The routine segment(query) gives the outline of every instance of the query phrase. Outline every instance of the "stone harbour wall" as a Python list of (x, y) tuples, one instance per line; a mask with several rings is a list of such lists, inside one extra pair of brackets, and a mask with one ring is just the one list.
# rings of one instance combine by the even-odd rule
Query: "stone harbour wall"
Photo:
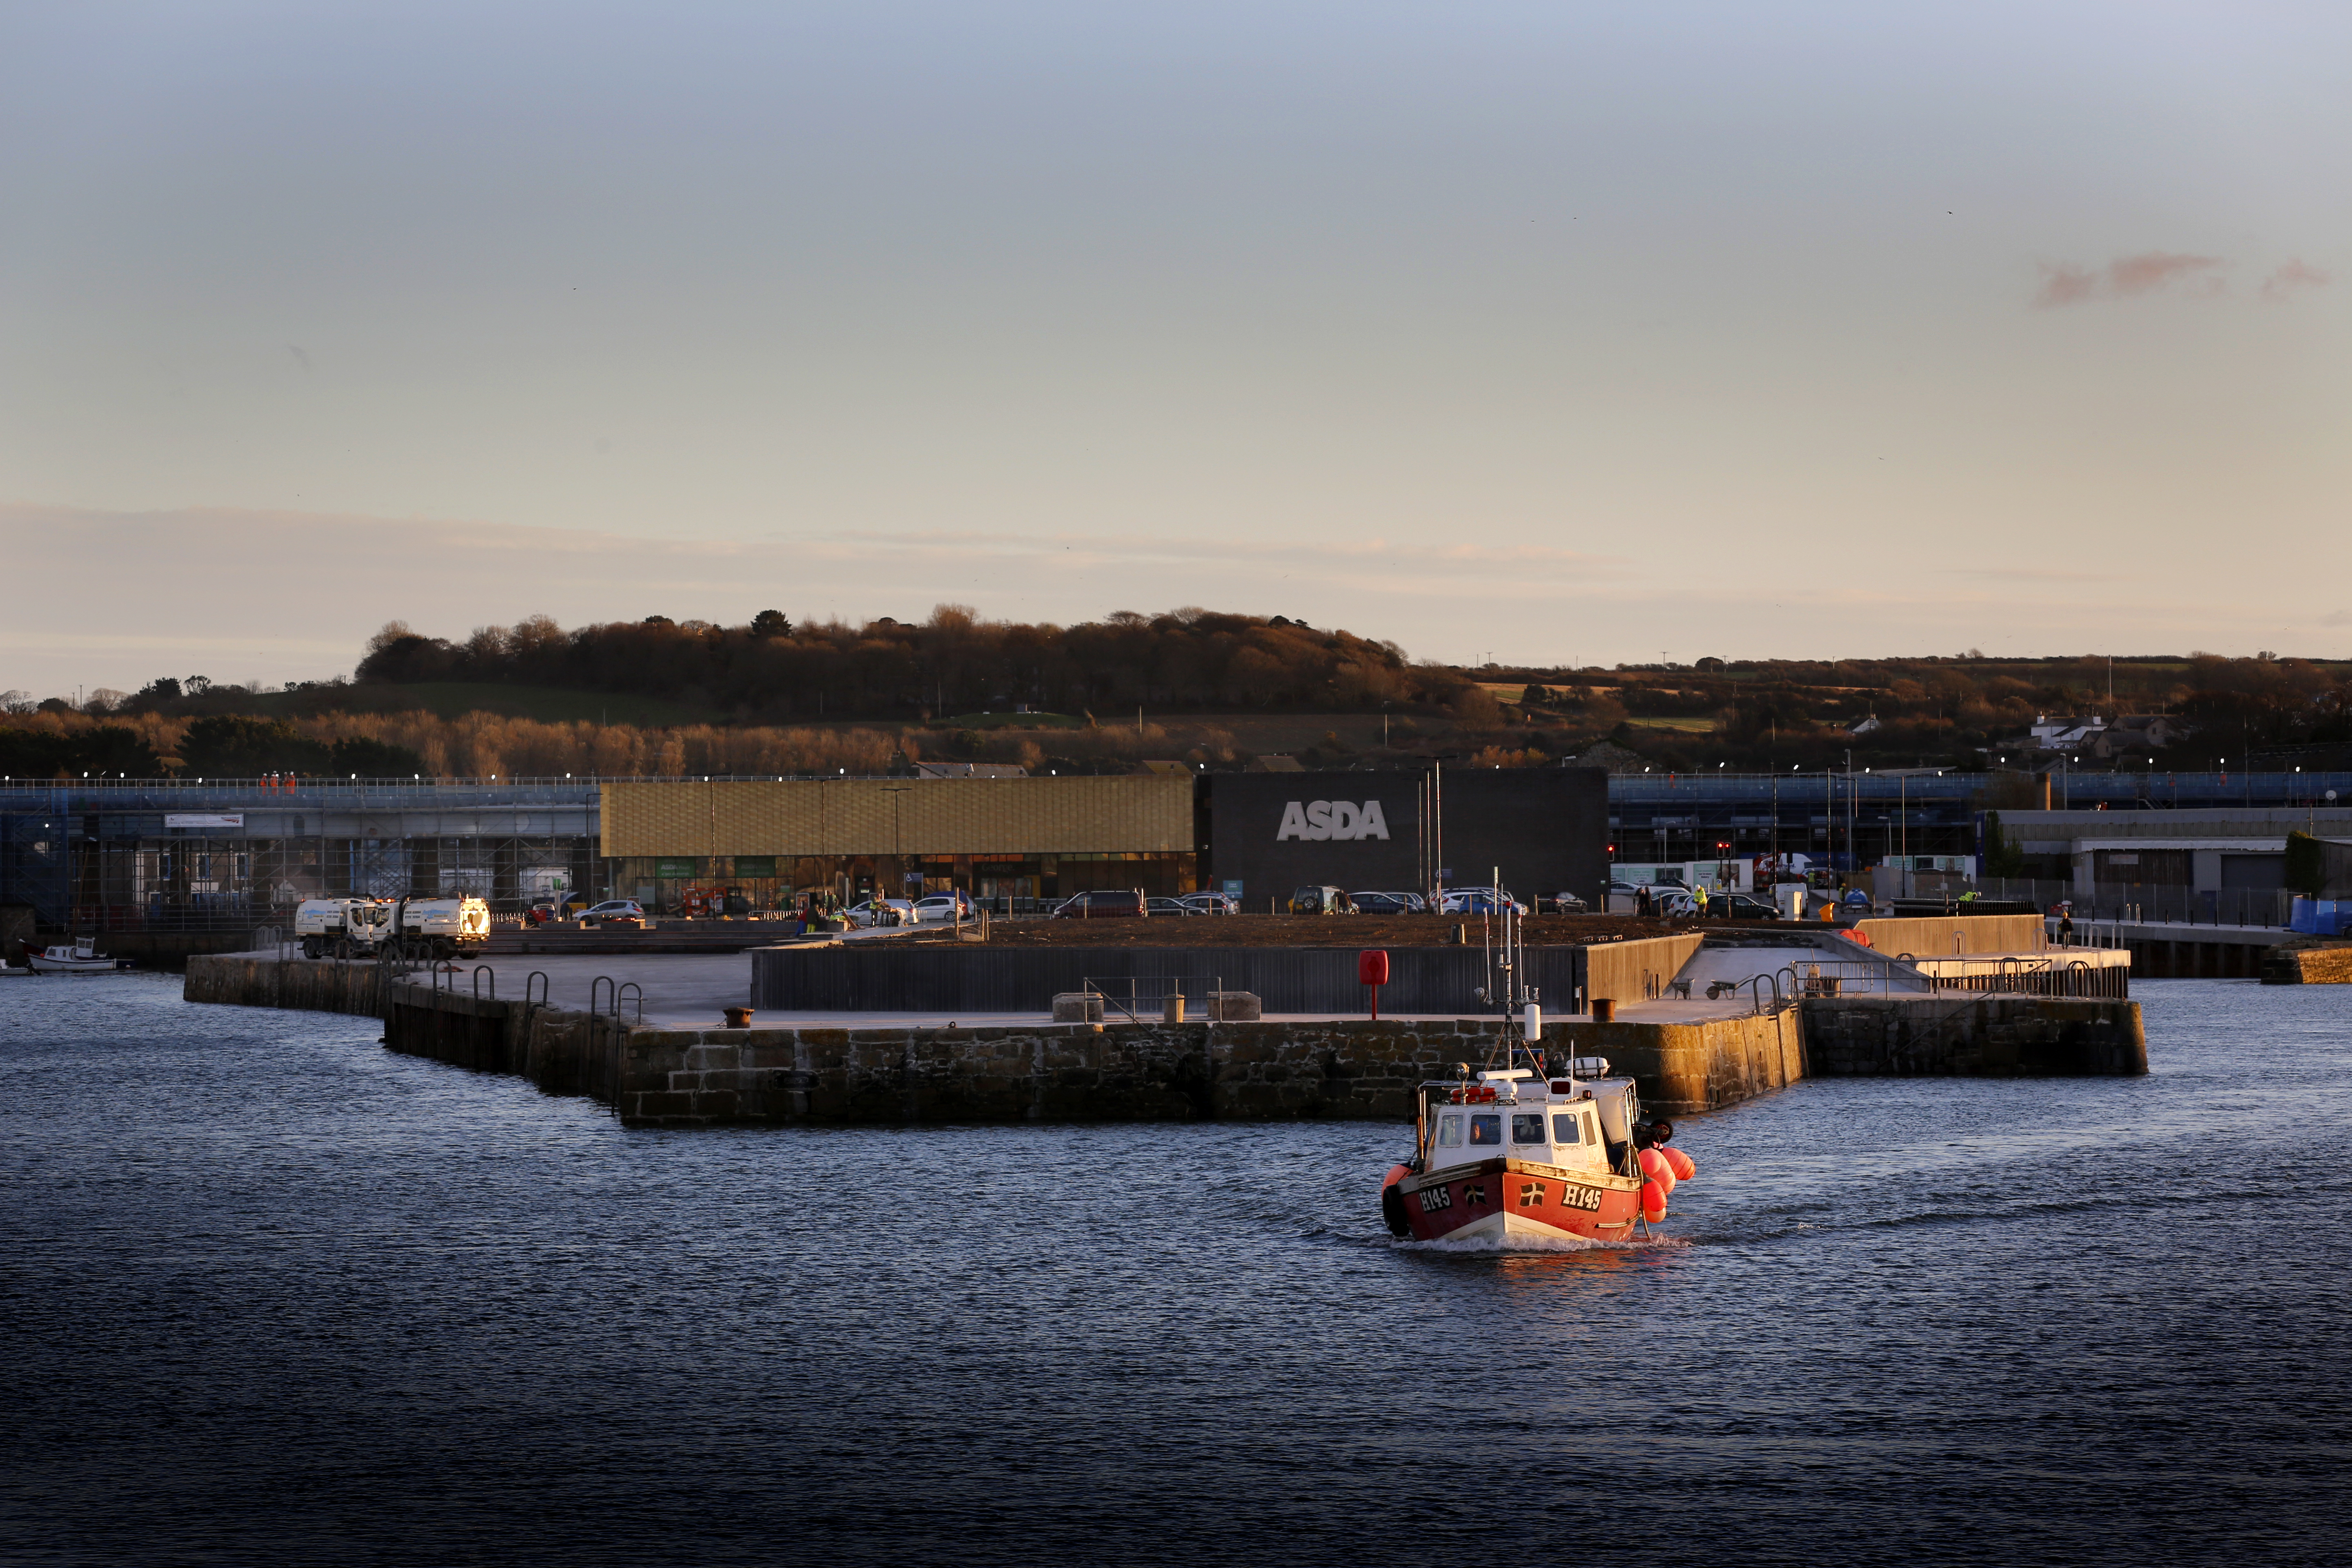
[[(773, 1121), (859, 1124), (896, 1121), (1410, 1119), (1417, 1084), (1503, 1060), (1495, 1020), (1076, 1026), (941, 1028), (631, 1030), (625, 1046), (618, 1109), (624, 1121), (655, 1126)], [(1552, 1022), (1541, 1042), (1556, 1067), (1570, 1056), (1601, 1055), (1636, 1079), (1645, 1104), (1673, 1115), (1718, 1108), (1786, 1085), (1804, 1076), (1804, 1054), (1796, 1014), (1695, 1024)]]
[(2122, 1000), (2000, 995), (1957, 1002), (1949, 994), (1925, 998), (1872, 996), (1806, 999), (1802, 1004), (1809, 1069), (1815, 1076), (2137, 1076), (2149, 1070), (2139, 1004)]
[[(1407, 1120), (1417, 1084), (1505, 1060), (1503, 1027), (1496, 1018), (856, 1028), (660, 1028), (618, 1017), (472, 996), (383, 975), (373, 964), (213, 958), (190, 967), (188, 999), (382, 1016), (388, 1048), (479, 1071), (521, 1075), (550, 1093), (592, 1096), (639, 1126), (1232, 1120)], [(2147, 1070), (2138, 1006), (2129, 1001), (1943, 996), (1822, 998), (1773, 1013), (1684, 1022), (1556, 1018), (1544, 1025), (1540, 1046), (1555, 1068), (1572, 1057), (1606, 1056), (1614, 1071), (1633, 1077), (1647, 1107), (1672, 1116), (1720, 1109), (1815, 1076), (2132, 1074)]]
[(382, 1016), (385, 1002), (383, 967), (372, 962), (262, 958), (238, 955), (198, 955), (188, 958), (182, 992), (186, 1001)]
[(2352, 984), (2352, 943), (2312, 942), (2308, 944), (2292, 942), (2268, 948), (2261, 958), (2260, 977), (2264, 984)]

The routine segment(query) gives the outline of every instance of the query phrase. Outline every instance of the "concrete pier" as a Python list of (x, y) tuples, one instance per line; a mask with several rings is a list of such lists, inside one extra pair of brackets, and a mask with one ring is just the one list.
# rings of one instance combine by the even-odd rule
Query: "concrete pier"
[[(593, 1095), (634, 1125), (1034, 1121), (1401, 1119), (1412, 1115), (1413, 1085), (1486, 1061), (1502, 1037), (1500, 1020), (1276, 1018), (1255, 1023), (1066, 1025), (1005, 1019), (861, 1026), (690, 1027), (435, 987), (364, 964), (249, 957), (193, 959), (184, 993), (192, 1000), (348, 1012), (383, 1018), (389, 1047), (476, 1070), (520, 1074), (551, 1092)], [(1732, 1001), (1636, 1003), (1606, 1025), (1580, 1016), (1548, 1020), (1541, 1045), (1555, 1057), (1601, 1055), (1636, 1079), (1645, 1104), (1673, 1116), (1719, 1109), (1817, 1075), (2145, 1073), (2137, 1005), (2126, 1001), (1940, 993), (1927, 996), (1830, 996), (1759, 1011)]]

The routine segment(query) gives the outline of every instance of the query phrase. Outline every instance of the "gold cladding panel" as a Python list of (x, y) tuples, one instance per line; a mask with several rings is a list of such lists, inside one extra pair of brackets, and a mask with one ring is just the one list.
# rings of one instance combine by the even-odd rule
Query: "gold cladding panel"
[(709, 783), (616, 783), (602, 785), (601, 852), (610, 857), (937, 855), (1135, 852), (1190, 852), (1192, 848), (1192, 781), (1174, 774), (1056, 779), (826, 780)]

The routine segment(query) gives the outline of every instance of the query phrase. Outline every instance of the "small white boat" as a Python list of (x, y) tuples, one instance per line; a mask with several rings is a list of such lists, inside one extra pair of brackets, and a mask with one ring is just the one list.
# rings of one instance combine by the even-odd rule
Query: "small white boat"
[(84, 938), (71, 944), (52, 945), (37, 952), (26, 946), (26, 952), (30, 971), (37, 974), (58, 973), (110, 973), (130, 967), (130, 960), (97, 953), (94, 949), (94, 940)]

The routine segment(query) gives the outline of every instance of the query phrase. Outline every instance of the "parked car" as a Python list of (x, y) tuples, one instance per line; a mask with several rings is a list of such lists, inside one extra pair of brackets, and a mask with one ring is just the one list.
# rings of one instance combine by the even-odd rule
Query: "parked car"
[(1136, 889), (1084, 891), (1067, 900), (1054, 911), (1054, 919), (1140, 918), (1150, 913), (1145, 895)]
[(1146, 900), (1147, 913), (1153, 916), (1199, 916), (1207, 912), (1192, 907), (1181, 900), (1171, 897), (1150, 897)]
[(1211, 915), (1229, 915), (1239, 913), (1238, 900), (1220, 892), (1198, 892), (1181, 897), (1179, 900), (1194, 913)]
[(1689, 918), (1696, 916), (1700, 911), (1696, 897), (1689, 889), (1679, 886), (1668, 885), (1652, 888), (1651, 912), (1655, 916), (1674, 918)]
[(1688, 889), (1678, 883), (1636, 884), (1612, 883), (1607, 891), (1607, 912), (1614, 914), (1636, 914), (1642, 912), (1642, 896), (1645, 891), (1650, 897), (1649, 912), (1654, 914), (1677, 912), (1665, 907), (1668, 901), (1678, 900), (1695, 909), (1695, 901)]
[(1539, 896), (1538, 901), (1538, 912), (1544, 912), (1548, 906), (1550, 912), (1564, 914), (1578, 914), (1589, 912), (1589, 904), (1575, 893), (1563, 891), (1546, 897)]
[(1441, 894), (1439, 910), (1443, 914), (1500, 913), (1507, 908), (1522, 917), (1529, 912), (1527, 907), (1506, 890), (1498, 896), (1494, 889), (1480, 887), (1444, 889)]
[(598, 922), (627, 920), (642, 920), (646, 918), (645, 910), (636, 901), (629, 900), (614, 900), (596, 904), (585, 911), (581, 919)]
[(1711, 895), (1708, 901), (1708, 913), (1718, 918), (1738, 920), (1778, 920), (1780, 916), (1777, 909), (1770, 903), (1744, 893), (1727, 892)]
[(967, 921), (975, 919), (975, 909), (971, 900), (960, 890), (954, 893), (929, 896), (916, 901), (914, 906), (920, 920), (929, 922), (953, 923), (960, 916)]
[(1288, 912), (1295, 915), (1319, 915), (1354, 912), (1353, 906), (1344, 889), (1326, 885), (1303, 886), (1295, 890), (1289, 900)]
[(914, 903), (907, 900), (876, 898), (850, 907), (843, 913), (855, 923), (866, 927), (891, 927), (919, 923), (922, 916)]
[(1400, 891), (1360, 891), (1349, 895), (1357, 912), (1365, 914), (1395, 915), (1425, 912), (1426, 901), (1420, 894)]

